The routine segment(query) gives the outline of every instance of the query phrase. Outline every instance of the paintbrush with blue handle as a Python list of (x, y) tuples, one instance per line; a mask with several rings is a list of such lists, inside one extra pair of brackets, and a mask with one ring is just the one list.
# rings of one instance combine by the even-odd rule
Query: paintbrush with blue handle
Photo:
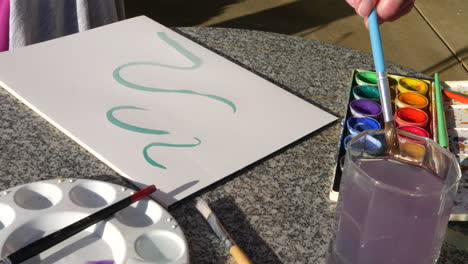
[(382, 108), (384, 124), (385, 138), (387, 144), (388, 154), (391, 156), (399, 156), (399, 147), (396, 129), (394, 124), (391, 103), (389, 82), (387, 76), (381, 40), (378, 20), (375, 8), (370, 14), (368, 18), (368, 23), (371, 43), (373, 56), (378, 83), (378, 87), (380, 95), (380, 99)]

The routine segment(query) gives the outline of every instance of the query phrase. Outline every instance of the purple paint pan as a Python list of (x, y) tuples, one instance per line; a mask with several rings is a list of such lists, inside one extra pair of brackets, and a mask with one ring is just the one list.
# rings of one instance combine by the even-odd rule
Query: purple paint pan
[(353, 116), (358, 117), (371, 117), (376, 119), (380, 119), (379, 118), (382, 112), (381, 105), (376, 102), (371, 100), (365, 99), (356, 99), (358, 100), (353, 100), (350, 104), (350, 109)]

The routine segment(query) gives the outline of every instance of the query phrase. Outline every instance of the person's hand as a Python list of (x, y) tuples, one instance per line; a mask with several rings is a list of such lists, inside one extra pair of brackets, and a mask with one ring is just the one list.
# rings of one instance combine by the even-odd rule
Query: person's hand
[(386, 21), (394, 21), (404, 15), (408, 14), (414, 6), (415, 0), (344, 0), (355, 9), (356, 13), (364, 18), (367, 27), (367, 18), (373, 9), (376, 8), (377, 16), (380, 24)]

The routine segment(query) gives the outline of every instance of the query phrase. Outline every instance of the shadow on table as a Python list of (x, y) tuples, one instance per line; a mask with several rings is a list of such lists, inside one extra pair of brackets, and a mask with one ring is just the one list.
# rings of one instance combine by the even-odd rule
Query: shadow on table
[[(196, 26), (203, 24), (208, 26), (246, 29), (266, 31), (287, 34), (293, 34), (305, 31), (309, 33), (316, 27), (325, 25), (333, 21), (341, 19), (348, 16), (355, 15), (355, 11), (344, 0), (299, 0), (273, 7), (271, 7), (278, 4), (273, 1), (252, 1), (242, 4), (243, 0), (206, 0), (194, 1), (172, 0), (135, 1), (125, 0), (126, 15), (128, 18), (141, 15), (145, 15), (158, 22), (166, 26), (172, 27)], [(208, 20), (222, 14), (232, 19), (213, 24)], [(263, 10), (251, 14), (245, 15), (246, 11), (242, 11), (253, 8)], [(241, 3), (239, 8), (234, 8), (228, 9), (227, 7), (236, 3)]]
[(124, 177), (117, 174), (113, 175), (109, 174), (100, 174), (96, 175), (92, 175), (90, 176), (80, 177), (81, 178), (91, 180), (96, 180), (115, 184), (120, 185), (136, 190), (138, 189), (135, 185), (130, 182), (130, 180)]
[(200, 0), (196, 1), (176, 0), (161, 0), (143, 1), (125, 0), (126, 17), (130, 18), (137, 16), (144, 15), (168, 27), (181, 26), (192, 26), (200, 24), (210, 19), (210, 18), (221, 14), (226, 6), (243, 1), (244, 0)]
[(308, 30), (308, 34), (314, 31), (314, 28), (325, 25), (331, 22), (350, 16), (355, 15), (354, 9), (348, 5), (344, 0), (299, 0), (293, 2), (244, 16), (234, 18), (217, 24), (209, 25), (215, 27), (222, 27), (248, 29), (280, 33), (289, 35), (298, 33)]
[[(449, 222), (447, 231), (445, 235), (444, 243), (441, 250), (439, 259), (438, 264), (447, 263), (468, 263), (468, 222), (460, 221), (452, 221), (454, 222)], [(459, 262), (455, 262), (456, 259)]]
[(229, 234), (236, 243), (246, 254), (252, 261), (254, 263), (261, 263), (276, 264), (282, 263), (279, 259), (276, 254), (252, 227), (240, 208), (236, 204), (233, 198), (229, 197), (224, 197), (209, 204), (210, 207), (217, 216)]
[(433, 65), (422, 70), (421, 72), (425, 74), (432, 75), (436, 72), (443, 73), (448, 70), (455, 65), (461, 63), (462, 67), (463, 65), (466, 71), (466, 66), (464, 63), (468, 58), (468, 47), (465, 47), (454, 52), (456, 53), (455, 57), (458, 59), (454, 60), (454, 56), (450, 56)]

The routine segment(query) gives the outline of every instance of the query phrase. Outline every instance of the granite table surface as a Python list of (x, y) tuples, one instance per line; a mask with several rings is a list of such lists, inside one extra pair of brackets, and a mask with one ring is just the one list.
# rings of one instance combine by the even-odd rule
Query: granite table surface
[[(324, 263), (326, 251), (333, 234), (335, 208), (328, 200), (329, 189), (336, 164), (335, 159), (341, 128), (340, 122), (344, 115), (347, 101), (347, 89), (353, 69), (374, 69), (371, 55), (318, 41), (265, 32), (232, 29), (210, 28), (176, 28), (179, 32), (310, 102), (338, 117), (337, 121), (243, 170), (180, 202), (169, 210), (184, 231), (189, 247), (191, 263), (227, 263), (232, 262), (227, 251), (211, 230), (194, 206), (196, 197), (204, 197), (221, 220), (234, 239), (255, 263)], [(58, 178), (78, 178), (102, 180), (132, 187), (131, 184), (4, 90), (0, 88), (0, 190), (35, 181)], [(438, 263), (468, 263), (468, 253), (445, 242)], [(387, 62), (388, 73), (428, 77), (393, 63)], [(467, 231), (466, 224), (451, 224), (459, 230)]]

